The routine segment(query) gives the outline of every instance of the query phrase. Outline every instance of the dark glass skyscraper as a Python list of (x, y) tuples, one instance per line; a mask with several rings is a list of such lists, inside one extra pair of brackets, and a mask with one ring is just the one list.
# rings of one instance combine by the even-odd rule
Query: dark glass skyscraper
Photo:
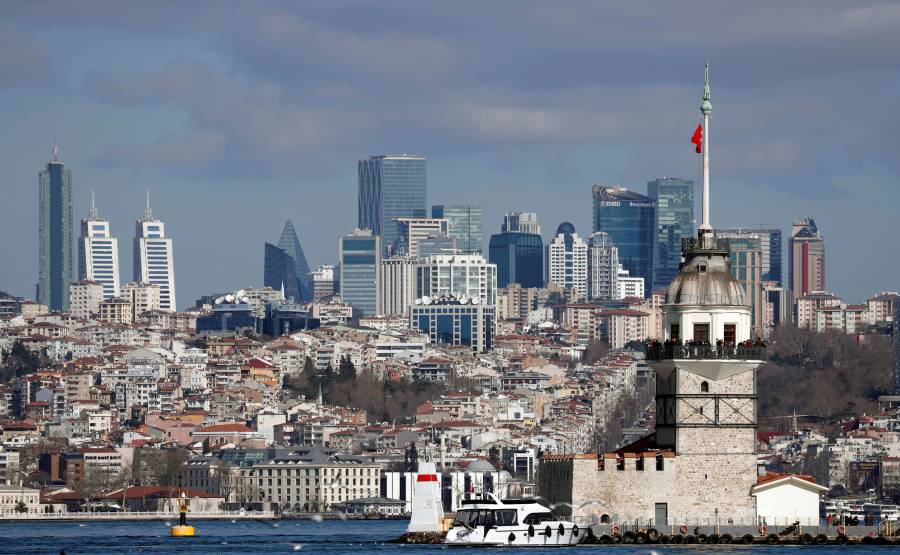
[(540, 235), (529, 233), (503, 232), (491, 236), (489, 246), (489, 262), (497, 266), (497, 286), (502, 288), (511, 283), (517, 283), (525, 287), (543, 287), (543, 243)]
[(53, 147), (53, 158), (39, 174), (39, 274), (36, 294), (38, 302), (46, 305), (53, 311), (67, 311), (69, 306), (69, 285), (74, 279), (73, 236), (72, 174), (59, 159), (58, 145)]
[[(694, 181), (676, 178), (662, 177), (647, 183), (648, 196), (657, 203), (657, 250), (655, 280), (651, 290), (667, 288), (679, 270), (681, 258), (681, 239), (694, 237)], [(649, 288), (650, 284), (644, 284)]]
[(341, 237), (339, 241), (340, 281), (340, 295), (343, 302), (353, 306), (354, 314), (367, 315), (379, 314), (380, 309), (378, 297), (379, 285), (379, 275), (381, 268), (381, 249), (378, 236), (373, 235), (369, 230), (357, 230), (348, 235)]
[(600, 185), (595, 185), (592, 190), (593, 202), (593, 220), (594, 232), (601, 231), (609, 234), (618, 250), (619, 261), (632, 277), (640, 277), (644, 279), (646, 295), (651, 293), (654, 280), (654, 261), (657, 250), (656, 213), (656, 202), (649, 197), (630, 191), (623, 187), (607, 187)]
[(405, 155), (375, 156), (358, 162), (358, 211), (359, 229), (371, 229), (374, 235), (380, 235), (383, 252), (390, 246), (394, 245), (400, 235), (397, 222), (391, 221), (400, 218), (427, 218), (426, 199), (426, 161), (424, 157)]
[(312, 299), (311, 289), (308, 276), (310, 272), (308, 264), (291, 220), (287, 220), (277, 246), (269, 243), (265, 243), (264, 278), (264, 285), (277, 289), (284, 288), (286, 298), (292, 298), (299, 303)]
[(432, 218), (444, 218), (448, 220), (449, 228), (449, 235), (457, 241), (459, 249), (464, 253), (470, 253), (481, 254), (483, 249), (482, 242), (483, 212), (481, 206), (467, 205), (434, 205), (432, 209)]

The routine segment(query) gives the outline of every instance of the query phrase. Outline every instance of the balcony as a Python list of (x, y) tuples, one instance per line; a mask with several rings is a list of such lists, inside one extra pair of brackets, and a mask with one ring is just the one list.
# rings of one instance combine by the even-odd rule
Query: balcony
[(708, 345), (668, 344), (653, 342), (647, 345), (645, 352), (646, 361), (687, 360), (696, 360), (701, 361), (708, 360), (763, 361), (767, 360), (767, 347), (763, 344), (756, 344), (749, 346), (741, 344), (735, 345)]

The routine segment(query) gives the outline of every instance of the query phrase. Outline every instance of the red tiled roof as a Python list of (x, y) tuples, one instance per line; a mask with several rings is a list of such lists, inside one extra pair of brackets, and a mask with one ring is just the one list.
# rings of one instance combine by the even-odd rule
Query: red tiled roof
[(201, 428), (196, 433), (248, 433), (254, 431), (241, 423), (221, 423), (219, 424), (215, 424)]
[(797, 478), (818, 485), (814, 478), (809, 475), (803, 475), (784, 473), (770, 473), (763, 476), (758, 476), (757, 481), (757, 485), (760, 485), (791, 477)]

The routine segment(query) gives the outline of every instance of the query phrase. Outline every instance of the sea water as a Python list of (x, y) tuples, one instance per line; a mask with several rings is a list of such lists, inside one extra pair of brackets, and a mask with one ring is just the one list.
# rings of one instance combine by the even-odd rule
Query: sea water
[[(64, 552), (68, 555), (120, 553), (177, 554), (258, 554), (317, 553), (337, 555), (396, 554), (410, 555), (444, 553), (451, 550), (463, 554), (510, 552), (514, 548), (451, 548), (440, 545), (405, 545), (386, 543), (404, 532), (408, 521), (351, 521), (329, 520), (318, 522), (307, 520), (256, 521), (196, 521), (191, 522), (196, 528), (198, 534), (192, 538), (171, 538), (168, 533), (172, 522), (158, 521), (123, 522), (96, 521), (78, 522), (0, 522), (0, 554), (59, 554)], [(564, 553), (593, 553), (605, 551), (620, 555), (656, 555), (696, 553), (726, 554), (731, 553), (775, 553), (786, 555), (802, 551), (809, 553), (860, 553), (885, 552), (896, 548), (876, 546), (716, 546), (595, 546), (564, 548)], [(516, 551), (529, 554), (560, 553), (559, 548), (530, 548)]]

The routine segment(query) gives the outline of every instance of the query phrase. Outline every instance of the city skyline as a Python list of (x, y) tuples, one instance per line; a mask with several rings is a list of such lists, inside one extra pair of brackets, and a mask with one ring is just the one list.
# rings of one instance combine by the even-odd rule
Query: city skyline
[[(335, 239), (355, 228), (356, 160), (385, 152), (416, 152), (429, 160), (427, 205), (469, 203), (484, 206), (484, 221), (492, 222), (511, 209), (537, 212), (549, 229), (564, 220), (590, 230), (590, 213), (583, 208), (592, 183), (620, 184), (643, 194), (643, 184), (663, 174), (698, 181), (696, 159), (688, 140), (696, 121), (696, 66), (709, 56), (715, 79), (717, 156), (712, 169), (714, 226), (741, 227), (775, 223), (786, 235), (794, 218), (813, 217), (828, 242), (828, 289), (856, 302), (874, 291), (895, 289), (900, 257), (888, 253), (882, 271), (860, 275), (855, 271), (879, 252), (855, 240), (856, 214), (866, 214), (872, 235), (891, 235), (890, 209), (899, 199), (896, 162), (883, 146), (893, 144), (884, 125), (896, 111), (884, 79), (896, 66), (896, 38), (888, 31), (899, 16), (889, 6), (872, 2), (863, 8), (794, 6), (776, 15), (746, 14), (769, 34), (742, 42), (726, 36), (734, 23), (719, 20), (719, 32), (702, 42), (667, 35), (656, 39), (672, 46), (653, 63), (642, 64), (641, 33), (616, 41), (617, 56), (591, 33), (560, 43), (554, 40), (578, 30), (578, 22), (564, 13), (551, 18), (537, 4), (529, 9), (544, 18), (515, 17), (501, 38), (511, 38), (500, 54), (537, 53), (542, 85), (531, 83), (520, 62), (489, 57), (474, 64), (459, 64), (470, 48), (485, 48), (483, 36), (466, 46), (452, 35), (435, 39), (437, 14), (423, 7), (389, 8), (367, 32), (362, 21), (338, 18), (336, 10), (323, 8), (284, 12), (282, 34), (241, 36), (225, 20), (206, 23), (194, 37), (179, 24), (170, 30), (176, 45), (171, 52), (158, 47), (166, 8), (79, 9), (80, 18), (65, 18), (69, 10), (8, 6), (2, 9), (16, 29), (0, 61), (8, 87), (0, 94), (9, 125), (2, 135), (7, 199), (23, 207), (0, 224), (5, 258), (21, 261), (6, 271), (2, 289), (32, 298), (38, 261), (34, 170), (46, 164), (53, 135), (57, 134), (73, 179), (75, 221), (88, 214), (90, 189), (98, 191), (114, 237), (126, 238), (145, 187), (154, 190), (154, 204), (176, 242), (180, 306), (212, 291), (260, 284), (261, 248), (272, 232), (252, 225), (219, 243), (219, 217), (237, 225), (259, 219), (294, 220), (312, 266), (336, 261)], [(372, 55), (362, 56), (369, 68), (333, 48), (347, 35), (396, 53), (405, 39), (433, 47), (412, 53), (413, 71), (399, 78), (402, 86), (433, 76), (426, 61), (447, 70), (438, 81), (446, 91), (437, 105), (392, 102), (393, 86), (378, 76)], [(305, 41), (298, 28), (325, 33), (316, 51), (333, 63), (329, 70), (303, 53), (293, 61), (277, 55), (264, 67), (260, 55)], [(244, 118), (229, 108), (244, 103), (260, 110), (273, 122), (290, 121), (299, 131)], [(293, 93), (294, 78), (281, 76), (290, 61), (303, 67), (310, 82)], [(851, 116), (844, 108), (862, 91), (873, 109)], [(248, 18), (248, 33), (272, 24), (270, 9)], [(589, 73), (582, 65), (555, 63), (569, 55), (600, 60)], [(234, 92), (201, 96), (203, 79)], [(357, 104), (359, 90), (347, 77), (360, 75), (370, 97)], [(93, 39), (86, 51), (61, 54), (86, 35)], [(690, 9), (680, 7), (671, 14), (674, 26), (685, 25)], [(141, 21), (141, 33), (123, 34), (115, 25), (132, 26)], [(56, 31), (39, 42), (31, 38), (46, 25)], [(130, 249), (120, 249), (120, 270), (129, 267)], [(349, 121), (340, 119), (344, 106), (359, 104)], [(279, 197), (278, 206), (252, 202), (255, 197)], [(604, 26), (628, 16), (628, 8), (619, 8)], [(198, 3), (196, 20), (205, 20), (206, 6)], [(448, 23), (460, 25), (465, 15), (452, 15)], [(498, 11), (488, 10), (485, 21), (498, 20)], [(388, 23), (399, 11), (407, 14), (399, 23)], [(518, 34), (532, 30), (530, 45)], [(510, 95), (521, 85), (535, 90)]]

